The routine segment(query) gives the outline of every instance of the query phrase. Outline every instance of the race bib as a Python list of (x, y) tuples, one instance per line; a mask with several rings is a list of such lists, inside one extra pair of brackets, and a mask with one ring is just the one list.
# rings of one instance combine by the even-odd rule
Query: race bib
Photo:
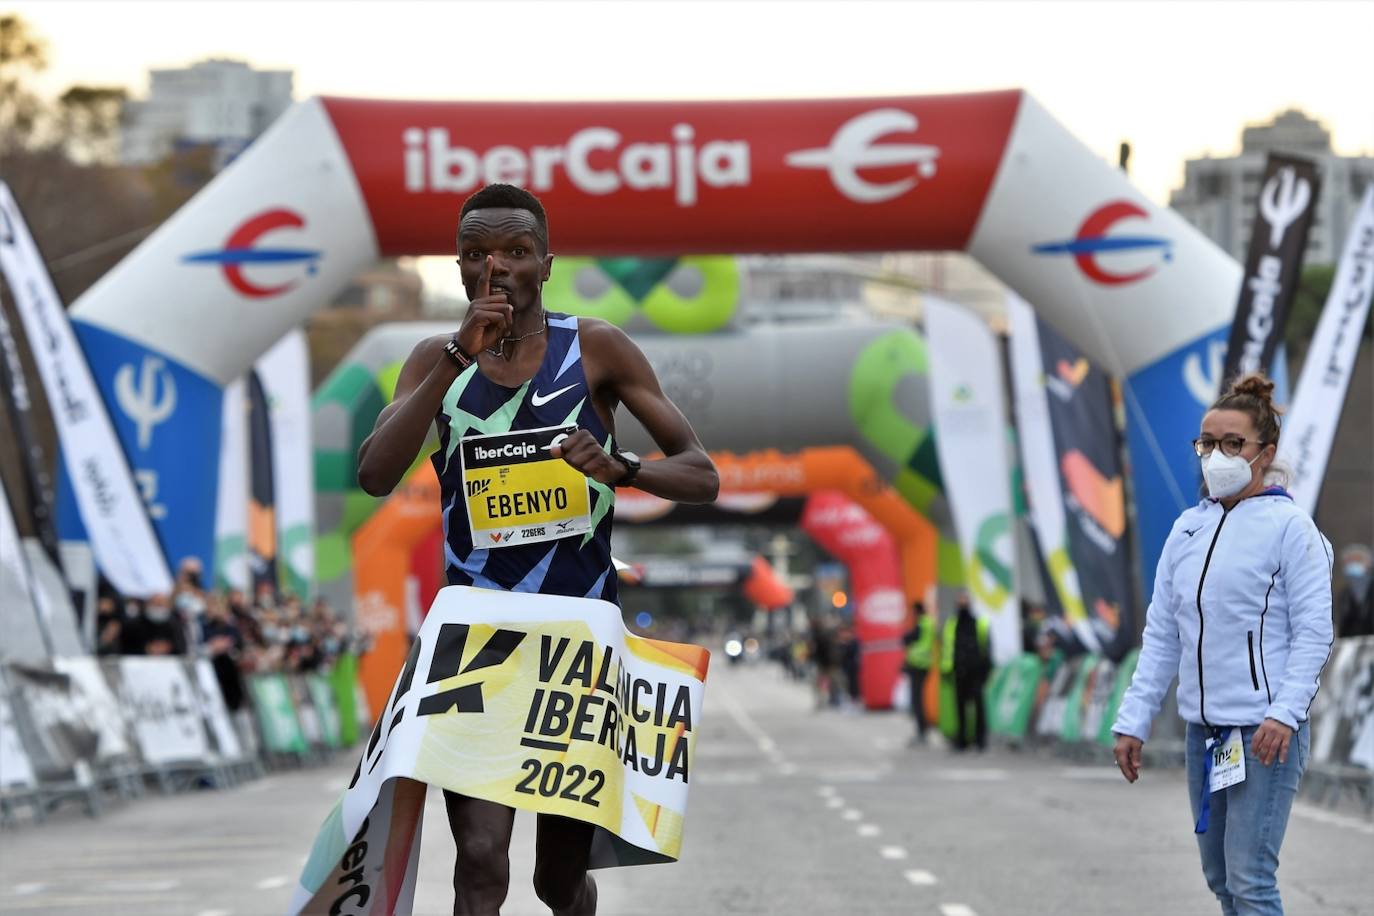
[(474, 547), (500, 547), (553, 540), (591, 531), (589, 486), (585, 474), (551, 455), (550, 448), (576, 430), (575, 425), (463, 438), (460, 444), (464, 496)]
[(1246, 777), (1244, 747), (1240, 728), (1236, 727), (1230, 729), (1226, 738), (1218, 742), (1210, 742), (1209, 751), (1212, 755), (1212, 767), (1210, 777), (1210, 791), (1215, 792), (1244, 781)]

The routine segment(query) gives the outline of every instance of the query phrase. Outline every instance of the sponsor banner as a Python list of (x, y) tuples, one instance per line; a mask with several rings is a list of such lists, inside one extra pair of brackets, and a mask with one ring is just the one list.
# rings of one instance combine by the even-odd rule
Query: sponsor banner
[(1222, 377), (1228, 328), (1221, 326), (1122, 381), (1126, 413), (1126, 437), (1130, 453), (1141, 580), (1148, 595), (1163, 545), (1178, 515), (1201, 497), (1201, 468), (1190, 444), (1198, 435), (1203, 414), (1216, 398)]
[(249, 676), (248, 684), (263, 740), (263, 744), (267, 752), (281, 754), (304, 754), (308, 749), (286, 677), (280, 674)]
[(20, 736), (16, 719), (8, 694), (4, 691), (4, 682), (0, 679), (0, 789), (24, 789), (37, 787), (38, 780)]
[(957, 531), (965, 581), (976, 614), (989, 620), (994, 664), (1006, 664), (1021, 652), (1020, 611), (1014, 574), (1015, 554), (1012, 533), (1011, 472), (1008, 457), (1001, 359), (996, 339), (981, 318), (965, 308), (924, 296), (925, 326), (929, 347), (931, 404), (941, 473)]
[[(1107, 747), (1113, 746), (1115, 738), (1112, 728), (1125, 693), (1134, 675), (1139, 659), (1139, 649), (1132, 649), (1122, 660), (1117, 669), (1115, 680), (1107, 705), (1101, 715), (1098, 730), (1095, 737), (1098, 743)], [(1092, 734), (1085, 734), (1085, 738), (1094, 738)]]
[(1049, 602), (1060, 608), (1066, 621), (1090, 649), (1098, 648), (1096, 636), (1088, 622), (1078, 576), (1069, 547), (1068, 524), (1051, 420), (1046, 370), (1041, 351), (1040, 333), (1036, 316), (1030, 305), (1014, 294), (1009, 294), (1007, 304), (1010, 332), (1010, 360), (1012, 375), (1013, 403), (1021, 462), (1024, 471), (1029, 520), (1040, 549), (1040, 554), (1056, 600)]
[(334, 706), (337, 712), (341, 742), (343, 746), (351, 746), (357, 742), (361, 724), (365, 729), (368, 723), (369, 716), (360, 713), (358, 697), (361, 686), (358, 679), (358, 658), (353, 653), (347, 652), (337, 658), (328, 676), (334, 699)]
[(156, 766), (183, 763), (203, 763), (209, 758), (209, 747), (198, 699), (180, 659), (172, 657), (126, 657), (119, 659), (121, 694), (141, 756), (146, 763)]
[(1039, 310), (1042, 317), (1112, 375), (1127, 375), (1153, 363), (1230, 320), (1240, 282), (1240, 265), (1175, 212), (1152, 202), (1131, 184), (1125, 173), (1082, 144), (1034, 98), (1025, 97), (999, 171), (967, 251)]
[(575, 426), (545, 428), (463, 438), (459, 444), (467, 514), (474, 544), (499, 547), (548, 541), (592, 531), (588, 477), (562, 459), (552, 457), (550, 449), (577, 430)]
[(522, 809), (571, 817), (597, 826), (591, 854), (591, 867), (674, 861), (680, 854), (696, 737), (699, 730), (708, 653), (699, 647), (639, 638), (626, 633), (619, 608), (607, 602), (456, 587), (444, 588), (429, 612), (345, 793), (322, 827), (290, 906), (291, 914), (338, 912), (343, 894), (354, 913), (409, 913), (424, 792), (428, 785)]
[(25, 549), (19, 535), (4, 486), (0, 481), (0, 594), (6, 597), (0, 603), (0, 626), (6, 637), (0, 643), (0, 660), (39, 663), (51, 654), (50, 638), (48, 623), (51, 618), (50, 610), (45, 603), (40, 611), (39, 603), (46, 598), (35, 585)]
[(0, 181), (0, 267), (9, 285), (48, 398), (61, 446), (65, 470), (71, 482), (81, 517), (102, 571), (120, 593), (141, 597), (171, 590), (171, 576), (106, 409), (103, 399), (40, 255), (7, 185)]
[(332, 687), (328, 679), (321, 675), (305, 675), (305, 682), (311, 704), (315, 710), (319, 720), (322, 743), (327, 747), (333, 749), (342, 746), (340, 713), (335, 701)]
[(247, 550), (249, 487), (246, 382), (241, 378), (233, 381), (223, 389), (221, 435), (216, 504), (214, 582), (218, 588), (237, 588), (249, 594), (252, 585)]
[[(344, 287), (351, 277), (378, 257), (372, 231), (354, 176), (320, 100), (308, 100), (287, 111), (230, 166), (76, 301), (71, 309), (74, 321), (109, 333), (210, 381), (216, 389), (247, 373), (256, 358)], [(112, 374), (119, 366), (109, 365), (96, 375)]]
[(1045, 697), (1040, 706), (1034, 732), (1041, 737), (1058, 739), (1062, 734), (1070, 696), (1078, 679), (1080, 671), (1092, 656), (1088, 655), (1070, 658), (1058, 666), (1050, 680)]
[(253, 371), (247, 375), (247, 388), (250, 460), (249, 466), (248, 557), (254, 594), (265, 585), (270, 586), (275, 595), (278, 587), (277, 561), (278, 547), (275, 498), (276, 494), (272, 429), (267, 394), (257, 372)]
[(1325, 763), (1374, 770), (1374, 637), (1338, 639), (1322, 677), (1323, 687), (1315, 699), (1311, 714), (1313, 759)]
[(1102, 659), (1093, 654), (1081, 656), (1072, 680), (1068, 685), (1067, 693), (1063, 695), (1062, 717), (1059, 722), (1056, 737), (1066, 741), (1078, 741), (1082, 735), (1081, 720), (1090, 686), (1094, 679), (1094, 674)]
[(53, 659), (54, 668), (69, 678), (72, 699), (82, 718), (96, 730), (98, 737), (95, 758), (101, 762), (131, 757), (133, 753), (128, 734), (128, 724), (123, 710), (97, 660), (89, 656), (60, 656)]
[[(628, 103), (473, 103), (385, 101), (333, 98), (323, 100), (364, 195), (382, 254), (451, 253), (456, 203), (488, 182), (511, 182), (533, 190), (552, 214), (564, 214), (556, 245), (560, 253), (595, 255), (813, 251), (820, 245), (818, 226), (832, 239), (842, 235), (849, 250), (960, 249), (968, 242), (1024, 95), (1012, 91), (914, 98)], [(807, 200), (810, 219), (797, 221), (788, 210), (799, 199)]]
[(904, 648), (902, 640), (912, 618), (905, 596), (897, 547), (892, 536), (861, 507), (845, 495), (835, 491), (816, 491), (807, 500), (800, 527), (819, 545), (848, 568), (855, 635), (860, 644), (860, 689), (866, 709), (885, 709), (893, 707), (906, 679), (903, 674)]
[(199, 658), (189, 662), (190, 676), (203, 723), (214, 744), (213, 752), (223, 759), (236, 760), (244, 757), (243, 748), (227, 707), (211, 659)]
[(1127, 520), (1123, 470), (1119, 450), (1110, 380), (1073, 345), (1042, 321), (1038, 329), (1050, 421), (1069, 549), (1077, 575), (1082, 605), (1073, 629), (1085, 646), (1104, 651), (1111, 659), (1123, 657), (1136, 639), (1130, 578), (1130, 562), (1125, 542)]
[(1367, 188), (1350, 231), (1332, 286), (1306, 356), (1293, 401), (1282, 425), (1282, 456), (1293, 470), (1290, 492), (1298, 506), (1310, 514), (1314, 513), (1337, 425), (1340, 418), (1374, 291), (1374, 188)]
[(1269, 371), (1280, 343), (1301, 274), (1309, 230), (1315, 215), (1321, 182), (1314, 161), (1270, 152), (1263, 173), (1241, 287), (1230, 334), (1223, 378), (1229, 380), (1250, 372)]
[(25, 475), (26, 493), (31, 523), (50, 560), (61, 570), (61, 560), (54, 518), (54, 487), (48, 471), (50, 464), (45, 451), (35, 432), (33, 403), (19, 356), (19, 346), (4, 310), (0, 307), (0, 403), (4, 403)]
[(74, 770), (83, 770), (95, 759), (100, 741), (99, 725), (91, 720), (91, 708), (80, 700), (69, 676), (50, 669), (15, 664), (5, 667), (5, 679), (11, 689), (9, 695), (31, 764), (41, 780), (63, 780), (71, 778)]
[(309, 356), (304, 332), (298, 328), (290, 331), (256, 362), (255, 371), (266, 395), (271, 429), (272, 458), (280, 583), (303, 599), (311, 595), (314, 576), (314, 545), (315, 529), (314, 508), (315, 486), (311, 424)]
[(1081, 740), (1096, 741), (1106, 719), (1110, 728), (1112, 705), (1112, 700), (1117, 682), (1117, 665), (1109, 659), (1103, 658), (1094, 665), (1085, 681), (1081, 699), (1081, 712), (1078, 717), (1065, 723), (1064, 740)]
[(1040, 658), (1034, 655), (1023, 654), (1000, 670), (995, 690), (991, 691), (987, 709), (989, 731), (1019, 740), (1026, 736), (1037, 695), (1043, 668)]

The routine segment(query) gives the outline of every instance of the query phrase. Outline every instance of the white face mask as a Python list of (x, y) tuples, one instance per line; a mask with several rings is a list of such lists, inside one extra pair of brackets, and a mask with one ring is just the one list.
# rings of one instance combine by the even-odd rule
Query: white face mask
[(1242, 456), (1227, 456), (1217, 447), (1207, 456), (1201, 459), (1201, 467), (1209, 495), (1214, 499), (1224, 499), (1238, 494), (1248, 486), (1252, 479), (1251, 465), (1259, 456), (1247, 462)]

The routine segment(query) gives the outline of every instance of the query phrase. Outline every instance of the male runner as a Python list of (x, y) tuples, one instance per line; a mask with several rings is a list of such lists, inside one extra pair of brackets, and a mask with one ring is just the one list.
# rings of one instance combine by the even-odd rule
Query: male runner
[[(380, 413), (374, 431), (361, 446), (358, 465), (359, 485), (374, 497), (391, 493), (417, 455), (433, 422), (441, 443), (432, 459), (441, 480), (447, 583), (617, 601), (617, 580), (609, 551), (615, 486), (629, 485), (669, 500), (692, 503), (711, 502), (719, 491), (716, 469), (684, 416), (662, 391), (651, 365), (627, 335), (604, 321), (545, 312), (541, 290), (552, 268), (545, 212), (536, 197), (521, 188), (496, 183), (474, 193), (462, 206), (457, 239), (461, 276), (471, 304), (457, 334), (432, 336), (416, 345), (400, 373), (393, 402)], [(592, 493), (593, 532), (552, 541), (497, 547), (475, 546), (465, 511), (455, 437), (568, 425), (578, 429), (552, 451), (587, 476)], [(509, 844), (515, 811), (504, 805), (445, 792), (447, 810), (456, 845), (454, 916), (496, 915), (509, 889)], [(596, 912), (596, 886), (587, 871), (593, 827), (576, 819), (539, 815), (534, 883), (539, 898), (559, 916), (582, 916)], [(643, 425), (666, 457), (645, 463), (614, 445), (614, 413), (622, 403)]]

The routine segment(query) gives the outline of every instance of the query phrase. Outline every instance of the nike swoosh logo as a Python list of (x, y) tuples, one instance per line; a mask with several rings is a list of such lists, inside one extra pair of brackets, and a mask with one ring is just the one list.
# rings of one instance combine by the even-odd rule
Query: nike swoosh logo
[(572, 384), (553, 392), (545, 395), (535, 391), (531, 396), (531, 404), (535, 407), (541, 407), (565, 393), (577, 387), (579, 383)]

